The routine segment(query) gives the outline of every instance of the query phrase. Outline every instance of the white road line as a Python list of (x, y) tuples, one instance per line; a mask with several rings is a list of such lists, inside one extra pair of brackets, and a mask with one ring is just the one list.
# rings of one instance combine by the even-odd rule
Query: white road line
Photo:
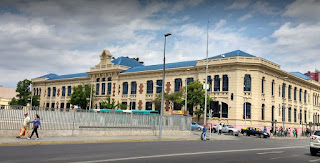
[(267, 152), (257, 153), (258, 155), (271, 154), (277, 154), (285, 152), (283, 151), (270, 151), (272, 152)]
[(290, 156), (276, 157), (269, 159), (272, 160), (284, 158), (293, 157), (301, 156), (299, 155), (290, 155)]
[(320, 160), (320, 159), (315, 159), (317, 160), (309, 160), (309, 162), (319, 162)]
[(234, 150), (216, 151), (198, 152), (188, 153), (184, 153), (168, 154), (160, 155), (142, 156), (134, 157), (118, 158), (101, 160), (83, 161), (75, 162), (71, 162), (74, 163), (91, 163), (108, 162), (121, 161), (130, 160), (134, 160), (152, 158), (170, 157), (179, 156), (192, 155), (211, 154), (225, 153), (240, 152), (255, 151), (272, 150), (283, 149), (300, 148), (304, 148), (307, 146), (289, 146), (291, 147), (286, 147), (268, 148), (264, 148), (246, 149)]

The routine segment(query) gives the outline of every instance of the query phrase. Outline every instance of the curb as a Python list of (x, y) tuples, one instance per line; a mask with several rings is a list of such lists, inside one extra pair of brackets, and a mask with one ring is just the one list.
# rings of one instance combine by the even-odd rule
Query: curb
[(65, 144), (77, 144), (96, 143), (112, 143), (131, 142), (148, 142), (171, 141), (190, 141), (201, 140), (196, 138), (180, 139), (173, 139), (167, 138), (169, 139), (160, 139), (162, 140), (156, 139), (133, 139), (115, 140), (88, 140), (70, 141), (56, 141), (32, 142), (20, 142), (4, 143), (0, 143), (0, 146), (4, 146), (19, 145), (46, 145)]

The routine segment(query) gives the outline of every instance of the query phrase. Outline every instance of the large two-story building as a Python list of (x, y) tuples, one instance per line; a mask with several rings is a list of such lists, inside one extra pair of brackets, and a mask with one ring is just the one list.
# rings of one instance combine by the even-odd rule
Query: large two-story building
[[(208, 63), (209, 64), (207, 81), (213, 88), (209, 91), (209, 95), (212, 99), (209, 109), (213, 109), (213, 123), (217, 123), (218, 118), (223, 123), (227, 123), (239, 126), (247, 125), (264, 126), (271, 126), (271, 122), (278, 122), (277, 126), (294, 127), (298, 128), (310, 122), (319, 123), (320, 105), (319, 99), (320, 95), (320, 84), (312, 80), (308, 77), (298, 72), (291, 73), (281, 70), (279, 65), (262, 58), (251, 55), (239, 50), (234, 51), (209, 58)], [(128, 104), (128, 109), (151, 110), (156, 110), (152, 101), (161, 90), (162, 80), (162, 64), (145, 66), (133, 59), (122, 57), (113, 60), (109, 51), (104, 50), (100, 56), (100, 63), (91, 68), (89, 72), (65, 75), (48, 74), (38, 78), (32, 79), (34, 95), (40, 95), (40, 104), (42, 108), (54, 108), (57, 110), (68, 110), (72, 107), (68, 101), (72, 91), (72, 87), (83, 83), (86, 84), (90, 83), (94, 84), (93, 108), (100, 108), (100, 102), (105, 99), (108, 93), (116, 103)], [(171, 63), (166, 64), (165, 93), (179, 91), (188, 82), (198, 80), (202, 82), (206, 79), (205, 72), (206, 64), (206, 60), (196, 60), (190, 61)], [(165, 102), (164, 113), (166, 115), (184, 110), (184, 108), (174, 108), (169, 102)], [(193, 106), (193, 110), (189, 108), (191, 113), (198, 106)]]

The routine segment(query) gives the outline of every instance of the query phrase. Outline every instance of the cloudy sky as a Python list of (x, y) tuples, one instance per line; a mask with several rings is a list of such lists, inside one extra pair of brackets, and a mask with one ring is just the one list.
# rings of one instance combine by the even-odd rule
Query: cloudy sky
[(296, 1), (291, 0), (285, 1), (240, 0), (202, 1), (193, 0), (179, 1), (136, 1), (132, 0), (126, 1), (64, 0), (48, 1), (44, 0), (32, 1), (0, 0), (0, 85), (7, 87), (15, 88), (18, 81), (37, 77), (49, 73), (63, 74), (85, 72), (99, 62), (99, 56), (103, 49), (107, 49), (116, 57), (122, 56), (139, 57), (146, 65), (162, 63), (164, 33), (171, 32), (172, 36), (168, 38), (167, 62), (193, 60), (205, 58), (206, 52), (206, 39), (207, 21), (210, 20), (209, 29), (209, 57), (219, 54), (239, 49), (256, 56), (262, 57), (281, 65), (282, 70), (304, 72), (320, 69), (320, 0)]

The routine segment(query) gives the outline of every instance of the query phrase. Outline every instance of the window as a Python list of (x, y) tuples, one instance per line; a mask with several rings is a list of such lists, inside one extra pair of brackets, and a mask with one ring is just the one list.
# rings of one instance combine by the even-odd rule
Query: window
[(98, 82), (96, 85), (96, 95), (99, 95), (100, 85)]
[(102, 78), (102, 82), (106, 81), (106, 78)]
[(62, 88), (62, 97), (65, 97), (65, 93), (66, 89), (64, 85)]
[(272, 96), (274, 96), (274, 87), (275, 83), (273, 79), (272, 81), (271, 87), (272, 91)]
[(302, 110), (300, 108), (299, 119), (299, 123), (302, 124)]
[(243, 118), (244, 120), (246, 116), (246, 119), (251, 119), (251, 103), (247, 102), (245, 102), (243, 106)]
[(68, 96), (72, 95), (71, 94), (71, 86), (68, 86)]
[(36, 88), (34, 88), (33, 92), (33, 96), (37, 95), (36, 94)]
[(222, 118), (228, 118), (228, 104), (222, 102)]
[(105, 91), (106, 87), (105, 88), (105, 83), (102, 83), (102, 87), (101, 94), (104, 95), (105, 95)]
[(111, 83), (108, 83), (108, 87), (107, 94), (111, 95), (109, 94), (111, 94), (111, 88), (112, 90), (111, 85)]
[(299, 100), (301, 103), (302, 99), (302, 89), (300, 89), (299, 94)]
[(41, 87), (39, 90), (39, 94), (41, 97)]
[(220, 118), (220, 106), (218, 101), (211, 101), (210, 103), (210, 107), (213, 111), (213, 117), (217, 117)]
[(194, 79), (192, 78), (187, 78), (187, 84), (188, 84), (194, 81)]
[(52, 96), (55, 97), (56, 95), (56, 87), (53, 87), (53, 92)]
[(51, 109), (55, 110), (54, 109), (55, 107), (55, 103), (51, 103)]
[(122, 89), (123, 87), (122, 93), (125, 95), (129, 94), (128, 93), (128, 82), (124, 82), (123, 85)]
[(291, 107), (289, 107), (288, 110), (288, 122), (291, 122)]
[(123, 105), (127, 107), (127, 102), (122, 102), (122, 106)]
[(182, 79), (181, 78), (177, 78), (176, 80), (175, 78), (175, 90), (173, 91), (177, 92), (181, 90), (180, 89), (182, 88)]
[(244, 78), (244, 91), (251, 91), (251, 76), (248, 74), (246, 74)]
[(156, 88), (156, 93), (161, 93), (162, 91), (162, 80), (157, 80), (156, 83), (157, 83)]
[(304, 93), (304, 103), (307, 103), (307, 90), (305, 90)]
[(222, 91), (228, 91), (228, 75), (223, 75), (223, 87)]
[(46, 110), (48, 110), (50, 106), (50, 104), (48, 103), (46, 103)]
[(137, 87), (137, 83), (134, 81), (132, 82), (131, 83), (131, 94), (136, 94)]
[(130, 110), (135, 110), (136, 108), (136, 102), (130, 102)]
[(262, 104), (261, 113), (261, 120), (264, 120), (264, 114), (265, 108), (265, 104)]
[(152, 102), (146, 102), (146, 109), (144, 110), (152, 110)]
[(100, 82), (100, 78), (98, 78), (97, 77), (96, 82)]
[(285, 122), (285, 106), (282, 106), (282, 121)]
[(296, 102), (297, 96), (297, 87), (294, 87), (294, 99)]
[(64, 107), (64, 103), (61, 103), (60, 106), (61, 109), (65, 108)]
[(174, 102), (173, 110), (181, 110), (181, 106), (176, 102)]
[(211, 76), (207, 76), (207, 82), (209, 86), (209, 91), (211, 91), (212, 85), (212, 80)]
[(70, 108), (70, 103), (67, 103), (66, 106), (66, 111), (69, 112)]
[(39, 93), (39, 88), (37, 88), (37, 95), (41, 95)]
[(262, 77), (262, 84), (261, 82), (262, 86), (261, 84), (262, 94), (264, 94), (264, 87), (265, 77)]
[(282, 85), (282, 98), (285, 98), (285, 90), (286, 84), (284, 82)]
[(220, 79), (219, 75), (215, 75), (214, 78), (214, 91), (220, 91)]
[(51, 93), (51, 88), (49, 86), (48, 91), (48, 97), (50, 97)]
[(108, 81), (112, 81), (112, 77), (108, 77)]
[(294, 112), (294, 121), (296, 124), (297, 120), (297, 109), (295, 107)]
[(271, 113), (272, 111), (271, 116), (271, 121), (274, 122), (274, 108), (276, 107), (272, 106), (272, 110)]
[(307, 111), (304, 111), (304, 123), (307, 123)]
[(147, 94), (153, 94), (153, 82), (154, 81), (151, 80), (147, 81)]
[(5, 109), (5, 105), (1, 105), (1, 109)]
[(293, 86), (289, 85), (288, 90), (288, 99), (291, 99), (291, 91), (292, 87)]

